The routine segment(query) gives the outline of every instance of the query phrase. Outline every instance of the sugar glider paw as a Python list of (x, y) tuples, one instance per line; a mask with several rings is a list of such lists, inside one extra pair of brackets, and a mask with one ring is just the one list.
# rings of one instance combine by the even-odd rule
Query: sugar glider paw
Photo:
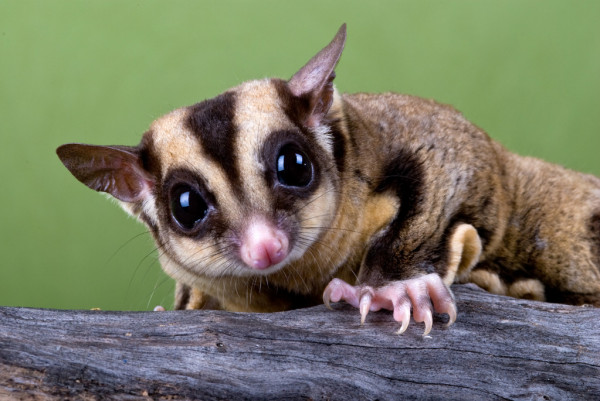
[(323, 299), (326, 306), (330, 308), (330, 302), (336, 302), (343, 300), (359, 309), (361, 317), (361, 324), (363, 324), (369, 311), (377, 311), (383, 308), (392, 311), (394, 319), (401, 324), (398, 334), (403, 333), (407, 328), (410, 321), (411, 313), (416, 322), (424, 322), (425, 326), (424, 336), (430, 333), (433, 322), (433, 311), (449, 314), (449, 325), (453, 324), (456, 319), (456, 305), (452, 294), (438, 274), (433, 273), (409, 280), (393, 281), (385, 285), (376, 288), (366, 285), (353, 286), (337, 278), (332, 280), (324, 290)]

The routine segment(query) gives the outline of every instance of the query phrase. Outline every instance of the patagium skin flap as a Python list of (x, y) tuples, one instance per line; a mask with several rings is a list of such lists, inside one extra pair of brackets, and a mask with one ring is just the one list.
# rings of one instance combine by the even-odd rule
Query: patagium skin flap
[(176, 282), (176, 309), (219, 308), (235, 311), (276, 311), (344, 300), (359, 309), (363, 323), (369, 311), (389, 309), (403, 332), (412, 318), (425, 324), (425, 335), (432, 329), (432, 312), (447, 313), (451, 324), (456, 318), (456, 306), (449, 286), (454, 282), (472, 282), (493, 293), (553, 302), (600, 305), (600, 179), (509, 152), (450, 106), (412, 96), (397, 94), (341, 94), (334, 86), (335, 70), (346, 41), (346, 28), (343, 24), (332, 41), (288, 80), (268, 79), (246, 82), (211, 99), (176, 110), (154, 121), (137, 146), (103, 146), (67, 144), (57, 148), (58, 157), (77, 179), (94, 190), (109, 193), (150, 229), (158, 247), (161, 266)]

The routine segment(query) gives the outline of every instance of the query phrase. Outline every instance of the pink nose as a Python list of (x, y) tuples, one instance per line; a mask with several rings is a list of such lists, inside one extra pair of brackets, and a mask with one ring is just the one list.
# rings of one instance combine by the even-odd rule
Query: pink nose
[(277, 264), (284, 260), (288, 254), (289, 241), (287, 236), (284, 232), (268, 223), (261, 221), (254, 221), (249, 224), (244, 233), (240, 250), (241, 257), (245, 264), (251, 268), (261, 270)]

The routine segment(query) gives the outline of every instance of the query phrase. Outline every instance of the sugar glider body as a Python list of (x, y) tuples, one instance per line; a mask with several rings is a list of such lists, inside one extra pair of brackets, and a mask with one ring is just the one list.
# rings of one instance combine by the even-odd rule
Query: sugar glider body
[(177, 281), (176, 308), (212, 307), (238, 311), (274, 311), (344, 300), (359, 308), (363, 321), (369, 310), (390, 309), (404, 332), (412, 316), (431, 330), (433, 310), (448, 314), (452, 323), (457, 315), (449, 285), (454, 281), (473, 282), (494, 293), (558, 302), (600, 304), (600, 179), (540, 161), (511, 154), (451, 107), (411, 96), (395, 94), (341, 94), (333, 87), (334, 71), (345, 42), (345, 24), (331, 42), (288, 81), (270, 79), (247, 82), (214, 98), (172, 112), (156, 120), (137, 147), (67, 144), (56, 151), (67, 168), (83, 183), (96, 190), (110, 193), (130, 212), (146, 224), (156, 240), (163, 269)]

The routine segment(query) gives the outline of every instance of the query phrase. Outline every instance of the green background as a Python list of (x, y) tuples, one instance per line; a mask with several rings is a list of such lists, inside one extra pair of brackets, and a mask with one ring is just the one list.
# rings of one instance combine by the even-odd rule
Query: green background
[(113, 202), (79, 184), (59, 162), (54, 149), (65, 142), (135, 145), (152, 120), (174, 108), (209, 98), (242, 81), (269, 76), (289, 77), (331, 39), (342, 22), (348, 22), (348, 41), (337, 72), (336, 85), (343, 92), (365, 91), (369, 92), (394, 91), (418, 95), (454, 105), (490, 135), (518, 153), (536, 156), (600, 176), (600, 2), (594, 1), (368, 1), (94, 1), (0, 1), (0, 257), (0, 305), (85, 309), (148, 309), (160, 304), (171, 308), (173, 284), (160, 270), (151, 240), (143, 226), (125, 215)]

